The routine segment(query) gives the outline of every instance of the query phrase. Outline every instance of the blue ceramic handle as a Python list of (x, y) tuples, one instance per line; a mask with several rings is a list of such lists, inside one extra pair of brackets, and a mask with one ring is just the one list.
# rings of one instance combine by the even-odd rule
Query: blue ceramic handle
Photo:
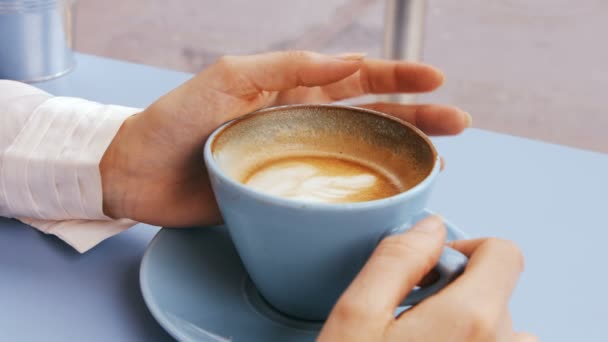
[(411, 306), (417, 304), (428, 297), (435, 294), (459, 276), (464, 270), (468, 261), (467, 257), (458, 251), (449, 247), (444, 247), (443, 251), (437, 264), (434, 269), (438, 273), (438, 278), (431, 284), (422, 287), (416, 288), (409, 293), (402, 303), (403, 306)]

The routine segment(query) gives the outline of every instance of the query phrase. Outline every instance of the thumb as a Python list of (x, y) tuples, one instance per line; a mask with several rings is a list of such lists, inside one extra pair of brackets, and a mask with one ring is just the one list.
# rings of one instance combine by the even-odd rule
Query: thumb
[(263, 91), (281, 91), (303, 86), (309, 87), (320, 86), (336, 82), (345, 78), (358, 71), (364, 58), (363, 54), (353, 53), (330, 56), (308, 51), (287, 51), (283, 52), (275, 52), (246, 56), (224, 56), (210, 68), (205, 78), (205, 82), (213, 84), (213, 88), (233, 96), (242, 97), (257, 95)]
[(360, 273), (343, 295), (337, 305), (344, 301), (361, 301), (371, 314), (381, 313), (390, 310), (391, 315), (405, 297), (416, 285), (435, 265), (438, 261), (446, 238), (446, 231), (441, 218), (433, 215), (422, 220), (404, 233), (387, 237), (380, 243)]

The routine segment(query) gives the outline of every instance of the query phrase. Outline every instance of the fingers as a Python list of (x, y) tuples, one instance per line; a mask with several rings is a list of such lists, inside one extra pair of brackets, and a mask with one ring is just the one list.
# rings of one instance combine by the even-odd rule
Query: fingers
[[(422, 92), (434, 90), (443, 83), (444, 75), (437, 69), (428, 65), (417, 63), (370, 59), (365, 61), (362, 54), (348, 54), (329, 56), (307, 51), (285, 51), (246, 56), (224, 56), (216, 63), (193, 79), (205, 83), (200, 85), (237, 97), (250, 97), (259, 96), (262, 91), (276, 91), (295, 90), (284, 94), (280, 94), (280, 103), (324, 102), (369, 94), (412, 92)], [(313, 88), (302, 90), (294, 89), (300, 86)]]
[(359, 72), (352, 75), (338, 82), (323, 87), (326, 94), (333, 100), (339, 100), (369, 94), (403, 93), (401, 92), (415, 93), (432, 91), (440, 86), (444, 80), (444, 76), (441, 71), (429, 65), (419, 63), (372, 59), (365, 59)]
[(519, 333), (515, 333), (514, 341), (517, 342), (539, 342), (540, 340), (539, 338), (534, 335), (524, 332), (517, 332)]
[[(456, 241), (448, 245), (458, 250), (469, 257), (469, 261), (464, 273), (450, 285), (442, 291), (436, 300), (443, 300), (476, 310), (474, 315), (490, 322), (499, 320), (503, 311), (507, 306), (510, 297), (520, 274), (523, 270), (523, 258), (522, 254), (516, 245), (509, 241), (492, 238), (463, 241)], [(424, 301), (421, 305), (428, 304)]]
[(511, 242), (494, 238), (465, 241), (457, 241), (447, 244), (460, 251), (469, 257), (469, 261), (463, 274), (434, 296), (430, 297), (401, 316), (393, 323), (396, 329), (407, 330), (419, 323), (421, 317), (433, 316), (443, 324), (444, 332), (456, 340), (477, 341), (501, 341), (505, 339), (512, 340), (513, 334), (508, 313), (508, 302), (517, 280), (523, 268), (523, 258), (518, 248)]
[(452, 135), (461, 133), (466, 128), (471, 126), (472, 120), (469, 114), (455, 107), (438, 105), (406, 105), (394, 103), (374, 103), (362, 105), (359, 107), (370, 109), (389, 114), (396, 117), (413, 124), (429, 135)]
[(513, 342), (513, 338), (514, 334), (512, 321), (510, 313), (508, 309), (505, 309), (496, 328), (495, 333), (490, 336), (484, 336), (487, 337), (491, 337), (488, 339), (482, 339), (482, 341), (490, 340), (498, 342)]
[(312, 87), (325, 85), (341, 80), (354, 73), (359, 69), (362, 63), (363, 55), (357, 54), (351, 54), (331, 56), (305, 51), (287, 51), (285, 52), (275, 52), (246, 56), (229, 56), (223, 57), (211, 67), (210, 73), (215, 76), (213, 88), (231, 95), (241, 97), (254, 96), (263, 91), (278, 91), (290, 89), (300, 86)]
[(478, 249), (480, 245), (487, 241), (487, 238), (477, 238), (479, 239), (463, 240), (456, 240), (448, 242), (447, 245), (459, 251), (468, 257), (469, 257)]
[(428, 65), (418, 63), (380, 60), (376, 60), (372, 59), (366, 61), (361, 71), (361, 84), (366, 93), (377, 94), (384, 93), (407, 92), (424, 92), (431, 91), (439, 87), (444, 82), (444, 76), (442, 72), (436, 68)]
[(402, 234), (389, 236), (380, 243), (360, 273), (345, 292), (334, 309), (338, 312), (342, 310), (352, 311), (359, 307), (366, 312), (372, 315), (391, 315), (404, 298), (414, 287), (436, 264), (440, 256), (446, 235), (442, 219), (434, 215), (419, 222), (409, 230)]

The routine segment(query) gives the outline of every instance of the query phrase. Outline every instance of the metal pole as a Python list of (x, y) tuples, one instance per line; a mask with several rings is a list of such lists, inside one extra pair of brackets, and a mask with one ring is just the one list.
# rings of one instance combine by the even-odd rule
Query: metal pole
[[(388, 59), (398, 60), (419, 61), (421, 58), (423, 43), (426, 5), (426, 0), (386, 0), (385, 25), (383, 52), (384, 57)], [(382, 96), (381, 101), (408, 103), (413, 103), (415, 100), (415, 96), (410, 94), (392, 94)]]

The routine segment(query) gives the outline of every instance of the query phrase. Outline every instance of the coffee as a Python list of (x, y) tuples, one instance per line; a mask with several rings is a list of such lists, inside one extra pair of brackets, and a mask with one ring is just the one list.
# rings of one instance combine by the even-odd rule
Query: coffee
[(309, 202), (334, 203), (365, 202), (393, 196), (415, 187), (429, 175), (435, 165), (436, 157), (430, 143), (420, 134), (399, 121), (367, 112), (342, 108), (313, 108), (300, 107), (291, 109), (277, 109), (260, 114), (248, 116), (229, 124), (229, 128), (219, 132), (211, 147), (214, 159), (225, 174), (237, 181), (263, 193)]
[(318, 154), (320, 155), (298, 155), (286, 156), (265, 161), (250, 171), (243, 179), (242, 183), (258, 191), (281, 197), (310, 202), (337, 203), (371, 201), (396, 195), (404, 190), (397, 179), (385, 171), (368, 163), (344, 157)]

